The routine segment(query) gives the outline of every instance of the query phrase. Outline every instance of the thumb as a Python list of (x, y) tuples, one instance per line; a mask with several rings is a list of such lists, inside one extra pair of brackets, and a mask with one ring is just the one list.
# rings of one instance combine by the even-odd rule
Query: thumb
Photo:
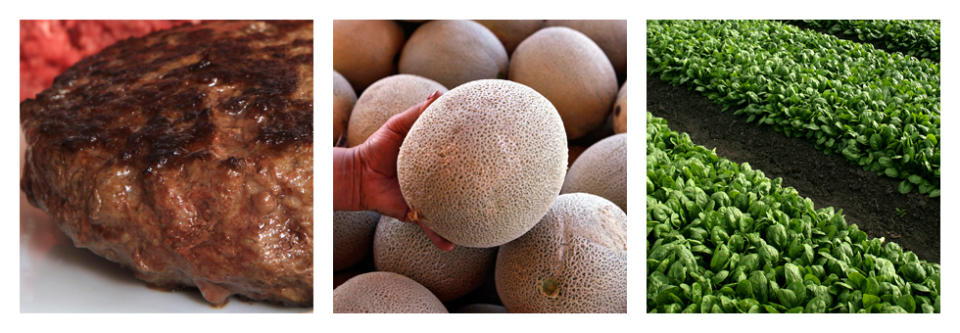
[(388, 120), (383, 126), (394, 133), (398, 134), (400, 138), (405, 137), (407, 133), (426, 108), (443, 94), (439, 91), (435, 91), (423, 102), (411, 107), (405, 111), (395, 115)]

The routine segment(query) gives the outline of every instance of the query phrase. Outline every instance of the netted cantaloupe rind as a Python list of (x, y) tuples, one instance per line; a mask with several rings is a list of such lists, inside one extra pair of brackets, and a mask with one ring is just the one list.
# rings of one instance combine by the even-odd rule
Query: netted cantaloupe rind
[(334, 271), (342, 270), (354, 265), (360, 261), (369, 253), (372, 246), (374, 233), (380, 217), (378, 213), (370, 211), (335, 211), (333, 219), (334, 241)]
[(475, 22), (480, 23), (491, 31), (500, 40), (509, 56), (521, 41), (543, 27), (545, 20), (475, 20)]
[(583, 137), (604, 123), (611, 109), (619, 88), (613, 66), (600, 48), (584, 34), (566, 27), (548, 27), (538, 31), (523, 41), (513, 53), (509, 69), (509, 79), (529, 86), (548, 98), (558, 110), (563, 120), (567, 135), (571, 140)]
[(334, 143), (335, 145), (346, 130), (351, 112), (357, 100), (357, 96), (349, 82), (339, 73), (334, 70), (333, 85), (333, 97)]
[(419, 220), (443, 237), (458, 245), (472, 247), (492, 247), (501, 245), (522, 235), (540, 220), (558, 194), (566, 171), (567, 153), (566, 138), (560, 116), (548, 100), (532, 89), (521, 84), (503, 80), (478, 80), (460, 86), (443, 95), (425, 110), (408, 134), (398, 155), (398, 176), (402, 193), (413, 212), (410, 217)]
[(562, 194), (536, 227), (519, 239), (500, 247), (495, 270), (495, 280), (498, 294), (509, 312), (574, 312), (619, 313), (626, 312), (627, 279), (626, 268), (626, 214), (614, 204), (598, 196), (582, 193)]
[(378, 224), (373, 243), (374, 261), (377, 270), (394, 272), (411, 278), (429, 289), (442, 301), (449, 301), (463, 296), (479, 287), (493, 267), (497, 248), (480, 248), (456, 247), (450, 251), (443, 251), (435, 246), (417, 225), (410, 223), (405, 223), (391, 217), (383, 216)]
[(598, 45), (603, 51), (611, 63), (620, 78), (626, 77), (627, 61), (627, 20), (548, 20), (544, 25), (548, 27), (557, 26), (563, 26), (568, 27), (583, 33)]
[(623, 133), (608, 137), (592, 145), (578, 157), (571, 166), (566, 176), (561, 193), (572, 193), (581, 192), (593, 194), (606, 198), (619, 206), (622, 210), (627, 211), (627, 134)]
[(494, 33), (479, 23), (466, 20), (436, 20), (421, 25), (410, 37), (404, 46), (398, 61), (398, 69), (400, 73), (414, 74), (433, 79), (451, 89), (470, 81), (483, 79), (506, 78), (509, 55)]
[(410, 107), (422, 102), (431, 94), (438, 90), (442, 93), (447, 92), (447, 88), (435, 81), (415, 75), (403, 74), (398, 74), (381, 79), (369, 86), (358, 99), (350, 115), (347, 133), (347, 146), (356, 146), (362, 143), (391, 117), (406, 110)]
[(410, 278), (391, 272), (371, 272), (359, 275), (348, 280), (333, 291), (333, 309), (335, 313), (444, 313), (448, 312), (444, 305), (429, 290)]
[(405, 38), (403, 30), (399, 24), (390, 20), (334, 20), (332, 32), (332, 59), (334, 69), (345, 77), (352, 85), (356, 93), (360, 93), (377, 80), (397, 72), (396, 58), (405, 43)]

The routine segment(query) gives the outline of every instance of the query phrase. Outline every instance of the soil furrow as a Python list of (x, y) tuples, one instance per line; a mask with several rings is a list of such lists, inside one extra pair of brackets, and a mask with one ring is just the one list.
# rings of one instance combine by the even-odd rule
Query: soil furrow
[(940, 199), (914, 192), (904, 195), (897, 191), (898, 180), (880, 176), (865, 170), (836, 154), (827, 155), (815, 149), (813, 144), (801, 138), (791, 138), (766, 126), (746, 123), (745, 117), (735, 116), (732, 111), (722, 112), (720, 107), (695, 91), (672, 85), (648, 74), (647, 92), (648, 110), (657, 116), (665, 118), (673, 130), (688, 133), (693, 141), (708, 148), (716, 148), (717, 154), (737, 162), (747, 162), (753, 167), (762, 171), (770, 178), (783, 177), (783, 185), (796, 188), (800, 194), (813, 200), (818, 208), (831, 206), (837, 209), (842, 209), (848, 223), (856, 224), (871, 237), (884, 237), (915, 253), (922, 259), (933, 262), (940, 262)]

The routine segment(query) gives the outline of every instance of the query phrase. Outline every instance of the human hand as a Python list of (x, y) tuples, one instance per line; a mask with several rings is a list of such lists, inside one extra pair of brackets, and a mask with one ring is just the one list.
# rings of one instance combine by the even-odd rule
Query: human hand
[[(408, 222), (409, 207), (402, 195), (397, 176), (397, 158), (401, 144), (411, 127), (426, 108), (442, 94), (438, 91), (430, 95), (427, 100), (406, 110), (392, 117), (363, 143), (355, 148), (356, 161), (355, 166), (359, 172), (360, 182), (360, 206), (376, 210), (383, 214)], [(450, 242), (423, 225), (420, 221), (412, 221), (418, 224), (432, 242), (440, 249), (446, 251), (452, 250), (454, 245)]]

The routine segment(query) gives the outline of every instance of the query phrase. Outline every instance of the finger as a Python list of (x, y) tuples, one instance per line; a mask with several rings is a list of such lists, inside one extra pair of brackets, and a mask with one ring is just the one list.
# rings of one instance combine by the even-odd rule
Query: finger
[(376, 211), (382, 215), (390, 216), (403, 222), (407, 222), (406, 220), (409, 214), (409, 210), (405, 206), (401, 207), (396, 205), (385, 205), (384, 208), (378, 209)]
[(409, 130), (425, 109), (443, 94), (439, 91), (436, 91), (428, 96), (426, 100), (392, 117), (386, 122), (384, 127), (404, 138)]
[(423, 225), (422, 223), (418, 222), (418, 224), (427, 236), (436, 247), (443, 251), (450, 251), (454, 249), (454, 244), (442, 237)]
[(367, 193), (366, 198), (367, 207), (375, 210), (380, 214), (392, 217), (402, 221), (408, 219), (409, 212), (409, 208), (400, 191), (397, 184), (391, 185), (381, 185), (374, 187), (379, 189), (374, 194)]

